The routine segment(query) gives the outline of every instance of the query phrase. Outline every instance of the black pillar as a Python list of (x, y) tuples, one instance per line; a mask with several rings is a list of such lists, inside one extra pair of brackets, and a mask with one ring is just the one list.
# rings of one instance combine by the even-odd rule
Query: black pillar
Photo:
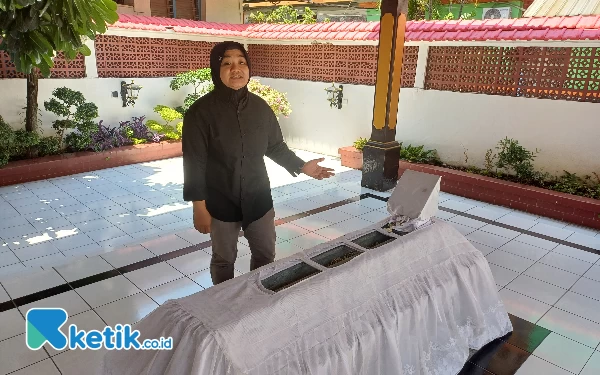
[(383, 0), (381, 7), (381, 22), (379, 36), (378, 56), (372, 128), (370, 140), (363, 149), (362, 186), (368, 188), (379, 191), (385, 191), (395, 187), (398, 177), (400, 145), (395, 139), (396, 133), (396, 123), (401, 82), (406, 20), (406, 16), (408, 8), (408, 0)]

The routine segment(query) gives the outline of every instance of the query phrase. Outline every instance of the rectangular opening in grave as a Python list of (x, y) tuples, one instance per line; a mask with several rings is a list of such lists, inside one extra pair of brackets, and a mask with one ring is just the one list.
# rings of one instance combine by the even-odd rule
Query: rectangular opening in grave
[(320, 272), (321, 271), (305, 263), (302, 262), (293, 266), (283, 270), (261, 281), (264, 287), (272, 291), (277, 292), (287, 288), (303, 280), (307, 279)]
[(375, 248), (386, 244), (393, 241), (395, 237), (388, 236), (378, 231), (374, 231), (366, 234), (352, 241), (354, 243), (364, 248), (369, 249)]
[(340, 245), (316, 256), (311, 258), (314, 262), (325, 267), (330, 268), (336, 267), (347, 262), (353, 258), (363, 253), (346, 245)]

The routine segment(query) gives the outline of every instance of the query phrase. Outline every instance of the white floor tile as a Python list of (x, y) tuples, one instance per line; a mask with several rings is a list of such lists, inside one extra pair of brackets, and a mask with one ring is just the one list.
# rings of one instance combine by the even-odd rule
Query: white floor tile
[(574, 233), (573, 235), (569, 236), (566, 240), (573, 243), (584, 246), (592, 248), (598, 250), (600, 250), (600, 238), (596, 237), (591, 237), (591, 236), (579, 233)]
[(537, 324), (551, 331), (592, 348), (596, 348), (600, 342), (600, 324), (588, 320), (556, 308), (553, 308), (547, 312)]
[(21, 261), (11, 250), (7, 250), (7, 251), (0, 252), (0, 268), (6, 266), (21, 262)]
[(156, 255), (162, 255), (177, 250), (191, 246), (191, 244), (183, 239), (175, 235), (170, 235), (168, 236), (162, 237), (141, 243), (141, 245)]
[(309, 232), (308, 230), (300, 227), (291, 223), (288, 223), (277, 226), (276, 229), (277, 242), (281, 242), (289, 240), (303, 235)]
[(581, 371), (592, 354), (594, 350), (574, 341), (559, 335), (555, 333), (551, 333), (535, 350), (534, 355), (558, 366), (562, 368), (577, 374)]
[(486, 256), (497, 249), (490, 247), (486, 245), (480, 244), (475, 242), (471, 242), (472, 245), (476, 248), (481, 251), (484, 256)]
[(287, 241), (292, 245), (304, 250), (305, 249), (309, 249), (320, 244), (330, 241), (328, 239), (319, 235), (315, 233), (308, 233), (306, 234)]
[(97, 242), (92, 239), (85, 234), (80, 233), (74, 235), (60, 238), (53, 241), (52, 240), (52, 244), (62, 251), (65, 251), (73, 249), (84, 246), (89, 245), (97, 244)]
[(496, 283), (497, 284), (503, 287), (505, 286), (519, 276), (519, 273), (493, 264), (489, 264), (492, 273)]
[(505, 288), (500, 291), (499, 294), (508, 312), (532, 323), (535, 323), (551, 309), (551, 305), (549, 305), (529, 297)]
[(468, 234), (467, 239), (489, 246), (494, 248), (498, 248), (510, 241), (510, 239), (485, 232), (480, 230)]
[(600, 259), (600, 255), (582, 250), (564, 245), (560, 245), (554, 249), (553, 252), (562, 254), (577, 259), (590, 263), (595, 263)]
[(536, 263), (527, 270), (524, 274), (531, 277), (559, 287), (565, 289), (571, 288), (580, 277), (579, 275), (575, 274), (562, 270), (540, 263)]
[(20, 216), (18, 212), (11, 208), (8, 209), (0, 206), (0, 210), (2, 210), (2, 216), (0, 216), (0, 229), (4, 229), (24, 225), (31, 224), (24, 216)]
[(39, 271), (33, 273), (15, 277), (7, 281), (3, 281), (2, 284), (12, 299), (14, 299), (51, 288), (67, 283), (55, 270), (51, 269)]
[(139, 293), (94, 309), (102, 319), (110, 326), (114, 326), (118, 324), (132, 324), (136, 323), (158, 307), (158, 304), (155, 302), (144, 293)]
[(600, 314), (598, 313), (600, 310), (600, 301), (595, 300), (573, 292), (569, 291), (555, 304), (555, 307), (574, 314), (581, 317), (595, 322), (596, 323), (600, 324)]
[(498, 219), (497, 222), (508, 225), (516, 227), (522, 229), (527, 230), (537, 224), (536, 216), (532, 216), (524, 215), (520, 213), (513, 212)]
[(48, 354), (43, 350), (32, 351), (26, 345), (24, 334), (23, 334), (0, 342), (0, 374), (7, 374), (48, 358)]
[(501, 250), (526, 258), (537, 261), (546, 255), (550, 251), (517, 241), (511, 241), (499, 248)]
[(73, 260), (71, 257), (67, 258), (64, 254), (59, 252), (55, 254), (50, 255), (25, 261), (22, 263), (27, 267), (36, 267), (38, 266), (44, 269), (49, 269), (53, 267), (65, 265), (67, 263)]
[(312, 215), (290, 222), (294, 225), (305, 229), (309, 231), (316, 231), (323, 228), (331, 225), (332, 223), (316, 215)]
[(592, 228), (581, 226), (580, 226), (573, 224), (569, 224), (563, 229), (569, 230), (574, 232), (592, 237), (594, 237), (600, 234), (600, 231), (597, 230)]
[(567, 224), (568, 223), (557, 220), (544, 217), (541, 217), (536, 220), (540, 223), (541, 223), (557, 227), (557, 228), (562, 228), (566, 227)]
[(585, 273), (591, 268), (592, 264), (557, 253), (551, 252), (539, 260), (539, 262), (548, 265), (573, 273), (580, 275), (582, 275)]
[(369, 212), (373, 211), (373, 209), (362, 205), (357, 202), (347, 204), (335, 208), (338, 210), (352, 216), (360, 216)]
[(113, 267), (102, 258), (98, 256), (88, 258), (75, 261), (63, 266), (55, 267), (58, 273), (62, 275), (67, 281), (71, 282), (108, 271), (113, 270)]
[(251, 260), (251, 256), (249, 255), (248, 255), (240, 257), (239, 255), (237, 258), (234, 265), (235, 269), (243, 274), (250, 272)]
[(441, 203), (440, 202), (440, 206), (458, 211), (465, 212), (470, 210), (476, 208), (476, 206), (471, 204), (469, 204), (454, 200), (448, 200)]
[(490, 224), (485, 226), (481, 228), (481, 232), (482, 231), (489, 233), (506, 238), (510, 240), (511, 240), (519, 236), (522, 233), (508, 229), (495, 225)]
[(536, 357), (532, 355), (525, 362), (518, 370), (515, 375), (571, 375), (571, 373), (565, 370), (542, 359)]
[(118, 268), (138, 262), (147, 259), (157, 256), (139, 244), (131, 246), (123, 247), (100, 255), (101, 257), (114, 267)]
[(452, 226), (464, 236), (467, 236), (472, 233), (476, 231), (477, 231), (477, 229), (461, 224), (456, 223), (452, 221), (448, 221), (448, 224), (452, 225)]
[(581, 375), (595, 375), (600, 373), (600, 351), (596, 351), (589, 360), (580, 374)]
[(329, 209), (331, 210), (324, 211), (318, 214), (312, 215), (310, 216), (312, 217), (319, 220), (324, 220), (332, 224), (336, 224), (340, 222), (344, 221), (348, 219), (348, 215), (345, 213), (336, 209)]
[(457, 215), (452, 213), (440, 210), (438, 210), (435, 216), (436, 217), (442, 220), (447, 221), (457, 216)]
[(123, 276), (118, 276), (103, 280), (92, 284), (77, 288), (77, 292), (90, 306), (94, 308), (141, 292), (141, 290), (133, 284), (133, 283)]
[(11, 300), (8, 294), (2, 286), (1, 284), (0, 287), (0, 303), (6, 302)]
[(210, 270), (205, 270), (193, 274), (188, 277), (201, 286), (206, 289), (207, 288), (212, 287), (213, 285), (212, 279), (210, 274)]
[(553, 305), (565, 294), (566, 290), (558, 287), (530, 277), (529, 276), (521, 275), (505, 287), (511, 290), (538, 300), (547, 304)]
[[(202, 250), (199, 250), (173, 259), (172, 259), (167, 262), (185, 275), (189, 275), (210, 268), (211, 255)], [(239, 252), (237, 256), (240, 256)]]
[(24, 368), (11, 374), (12, 375), (61, 375), (57, 368), (55, 364), (53, 363), (51, 359), (47, 359)]
[(558, 243), (550, 241), (536, 237), (528, 235), (523, 234), (514, 239), (516, 241), (521, 242), (527, 244), (540, 248), (547, 250), (552, 250), (558, 246)]
[(90, 307), (75, 291), (72, 290), (65, 292), (30, 303), (25, 305), (19, 306), (19, 309), (23, 315), (26, 315), (27, 311), (32, 308), (55, 308), (59, 307), (65, 309), (69, 315), (75, 315), (90, 310)]
[(105, 350), (69, 350), (52, 358), (60, 370), (62, 375), (81, 375), (90, 373), (90, 369), (95, 369), (100, 368), (103, 358), (107, 351)]
[(574, 232), (566, 229), (562, 229), (555, 226), (542, 223), (539, 223), (529, 229), (530, 231), (547, 236), (564, 240), (573, 234)]
[(295, 254), (301, 251), (302, 251), (302, 249), (295, 245), (290, 241), (286, 241), (276, 244), (276, 260), (279, 260)]
[(147, 290), (180, 278), (184, 277), (184, 275), (166, 263), (162, 262), (150, 266), (126, 273), (125, 277), (133, 283), (139, 288), (143, 290)]
[(210, 234), (205, 234), (201, 233), (195, 229), (193, 227), (192, 229), (188, 229), (176, 232), (175, 234), (179, 237), (185, 240), (191, 244), (197, 244), (205, 242), (210, 241)]
[(584, 275), (586, 278), (600, 282), (600, 264), (595, 264), (597, 265), (592, 266)]
[(487, 225), (486, 223), (481, 221), (469, 218), (464, 216), (458, 215), (457, 215), (448, 220), (448, 221), (468, 227), (475, 229), (473, 230), (481, 228)]
[(14, 308), (13, 309), (1, 312), (0, 313), (0, 341), (5, 340), (18, 335), (25, 333), (25, 320), (21, 314), (18, 309)]
[(600, 282), (596, 281), (586, 278), (580, 278), (571, 289), (571, 291), (600, 301)]
[(146, 292), (154, 301), (161, 305), (170, 299), (176, 299), (185, 297), (194, 294), (203, 290), (199, 285), (187, 278), (181, 278), (148, 290)]
[(535, 261), (515, 255), (511, 253), (500, 250), (496, 250), (486, 256), (488, 262), (520, 273), (524, 272), (528, 268), (535, 263)]
[(486, 206), (488, 207), (476, 207), (467, 211), (468, 214), (494, 221), (510, 213), (510, 210), (502, 208), (496, 207)]

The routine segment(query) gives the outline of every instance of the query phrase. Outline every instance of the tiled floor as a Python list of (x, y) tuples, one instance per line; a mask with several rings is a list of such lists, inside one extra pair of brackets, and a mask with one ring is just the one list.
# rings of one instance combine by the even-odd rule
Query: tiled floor
[[(84, 374), (98, 363), (100, 353), (92, 351), (33, 351), (26, 349), (24, 315), (30, 307), (63, 307), (69, 312), (70, 320), (86, 330), (119, 323), (134, 323), (168, 299), (189, 295), (212, 285), (208, 271), (210, 257), (209, 236), (193, 231), (191, 206), (181, 200), (181, 159), (172, 159), (9, 187), (0, 188), (0, 290), (0, 374)], [(486, 255), (504, 301), (511, 314), (548, 333), (535, 344), (511, 344), (513, 356), (506, 355), (506, 347), (475, 357), (462, 373), (516, 373), (505, 361), (520, 357), (518, 375), (575, 374), (590, 375), (600, 373), (600, 235), (595, 231), (442, 193), (438, 217), (450, 222)], [(385, 198), (388, 194), (360, 188), (360, 173), (341, 167), (335, 159), (328, 158), (324, 164), (335, 168), (339, 175), (330, 180), (318, 181), (293, 177), (268, 160), (268, 170), (272, 183), (277, 219), (289, 218), (277, 226), (277, 257), (283, 257), (369, 225), (386, 217), (385, 201), (371, 197), (355, 198), (367, 192)], [(240, 273), (249, 271), (249, 247), (241, 236), (236, 270)], [(318, 155), (298, 152), (306, 160)]]

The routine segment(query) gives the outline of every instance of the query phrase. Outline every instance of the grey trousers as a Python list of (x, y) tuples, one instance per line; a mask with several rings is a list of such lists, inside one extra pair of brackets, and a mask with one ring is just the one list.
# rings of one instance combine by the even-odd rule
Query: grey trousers
[[(217, 220), (213, 218), (211, 224), (212, 256), (210, 268), (211, 277), (214, 285), (225, 281), (234, 278), (234, 266), (237, 256), (237, 251), (238, 237), (242, 224), (241, 222), (225, 222)], [(275, 248), (276, 236), (274, 220), (275, 216), (274, 209), (272, 209), (257, 221), (252, 222), (244, 232), (244, 236), (248, 241), (251, 252), (250, 271), (259, 268), (274, 261), (275, 257)]]

